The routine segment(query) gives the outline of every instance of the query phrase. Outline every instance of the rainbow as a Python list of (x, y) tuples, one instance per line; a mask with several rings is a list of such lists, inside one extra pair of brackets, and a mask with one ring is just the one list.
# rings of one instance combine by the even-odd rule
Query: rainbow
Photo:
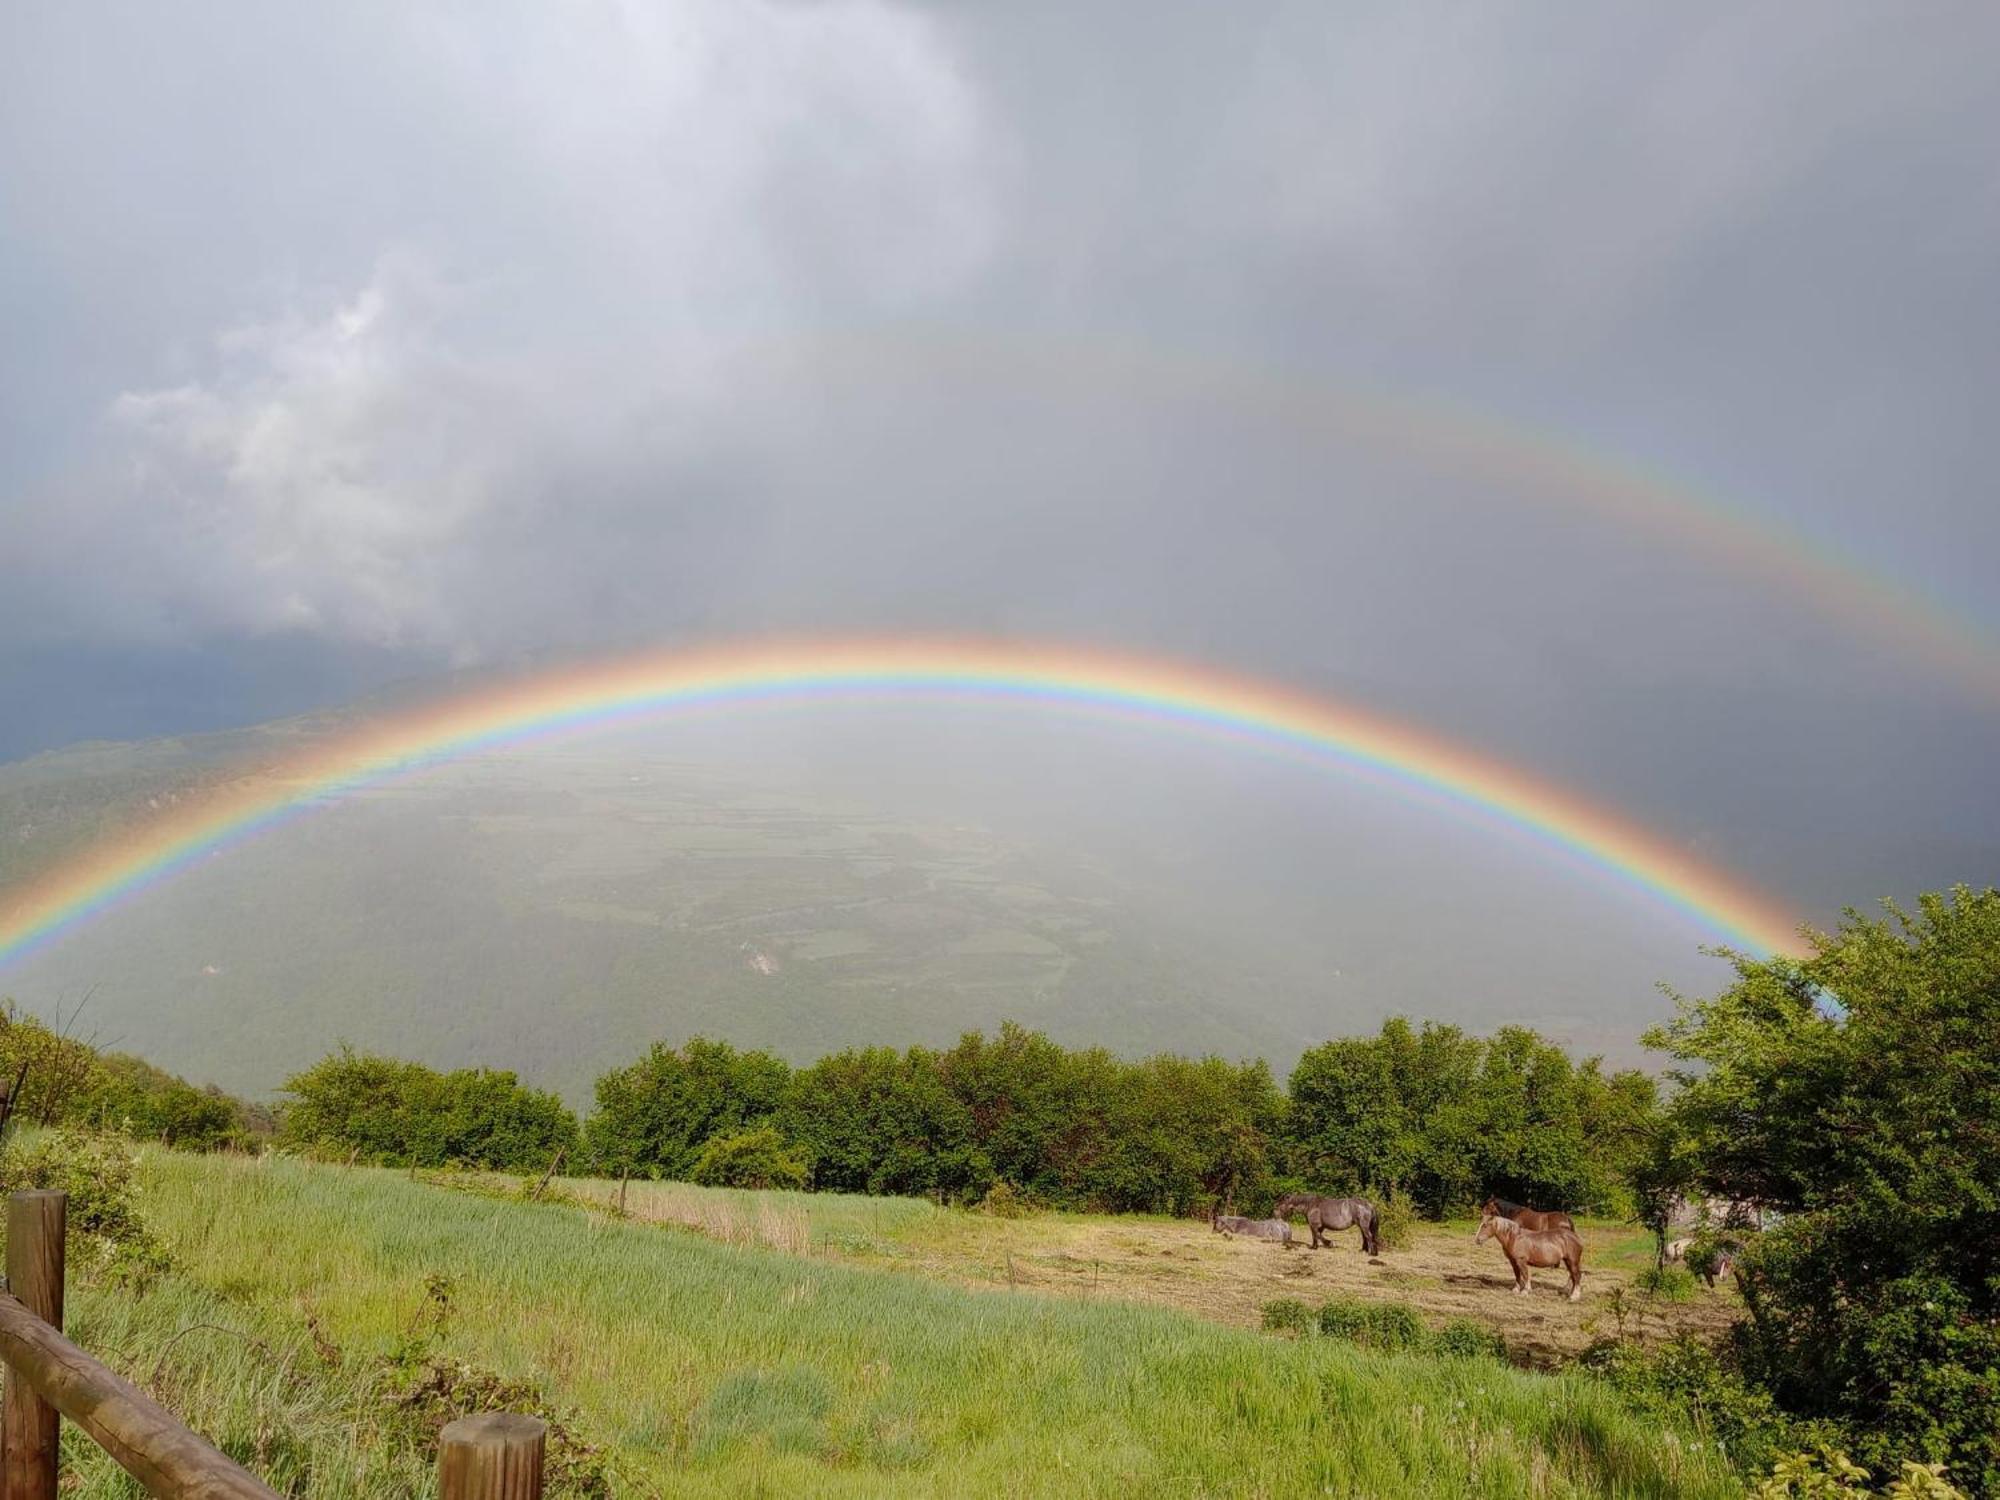
[(357, 788), (458, 757), (548, 736), (596, 729), (661, 714), (824, 699), (962, 698), (1113, 715), (1157, 726), (1214, 735), (1330, 766), (1478, 819), (1651, 896), (1731, 945), (1767, 952), (1792, 948), (1798, 924), (1779, 904), (1614, 813), (1471, 750), (1379, 715), (1289, 688), (1174, 662), (1043, 644), (927, 639), (749, 644), (732, 648), (655, 652), (515, 679), (367, 725), (277, 766), (246, 774), (194, 805), (176, 808), (0, 894), (0, 964), (16, 959), (231, 845)]
[(1309, 369), (1240, 362), (1221, 354), (1098, 335), (1075, 339), (1037, 333), (897, 324), (740, 346), (746, 366), (816, 369), (841, 378), (956, 375), (1004, 379), (1017, 388), (1099, 399), (1125, 395), (1215, 405), (1313, 442), (1339, 441), (1407, 460), (1432, 472), (1462, 478), (1479, 494), (1501, 489), (1518, 499), (1593, 516), (1668, 539), (1686, 555), (1760, 582), (1861, 640), (1882, 643), (1986, 700), (2000, 700), (2000, 640), (1968, 609), (1912, 587), (1825, 540), (1759, 515), (1747, 506), (1690, 480), (1551, 431), (1433, 395), (1402, 392)]

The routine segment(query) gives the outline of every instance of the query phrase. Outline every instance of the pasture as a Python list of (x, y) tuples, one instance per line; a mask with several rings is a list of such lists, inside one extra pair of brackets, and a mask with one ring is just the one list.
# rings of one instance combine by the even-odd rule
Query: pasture
[[(1335, 1340), (1285, 1341), (1086, 1285), (1091, 1260), (1145, 1264), (1163, 1287), (1199, 1265), (1244, 1301), (1220, 1300), (1233, 1324), (1263, 1291), (1252, 1255), (1279, 1264), (1276, 1247), (1216, 1242), (1204, 1226), (1090, 1219), (991, 1221), (978, 1243), (947, 1253), (969, 1221), (916, 1203), (815, 1200), (816, 1221), (790, 1201), (716, 1194), (705, 1233), (672, 1232), (572, 1205), (445, 1190), (397, 1172), (260, 1159), (185, 1156), (154, 1150), (142, 1162), (146, 1212), (179, 1264), (147, 1293), (77, 1287), (69, 1316), (74, 1337), (153, 1388), (185, 1418), (298, 1494), (329, 1499), (430, 1493), (422, 1463), (374, 1437), (395, 1401), (362, 1373), (419, 1341), (451, 1366), (532, 1383), (605, 1453), (618, 1495), (1036, 1496), (1269, 1495), (1720, 1496), (1738, 1492), (1719, 1454), (1625, 1411), (1608, 1391), (1583, 1378), (1533, 1375), (1490, 1361), (1370, 1355)], [(129, 1494), (96, 1454), (72, 1454), (81, 1497)], [(1323, 1252), (1304, 1280), (1331, 1292), (1355, 1255)], [(667, 1189), (632, 1187), (637, 1212), (665, 1219)]]
[[(1529, 1363), (1552, 1363), (1609, 1334), (1665, 1339), (1685, 1330), (1710, 1337), (1738, 1311), (1733, 1292), (1703, 1292), (1690, 1302), (1668, 1302), (1642, 1295), (1632, 1280), (1652, 1263), (1652, 1236), (1630, 1225), (1586, 1219), (1579, 1224), (1586, 1255), (1582, 1301), (1565, 1302), (1566, 1278), (1560, 1271), (1537, 1271), (1531, 1295), (1514, 1296), (1508, 1266), (1495, 1245), (1474, 1246), (1475, 1220), (1416, 1224), (1411, 1246), (1368, 1258), (1354, 1230), (1334, 1235), (1334, 1248), (1315, 1252), (1216, 1235), (1202, 1221), (1052, 1213), (1007, 1220), (914, 1200), (781, 1192), (751, 1193), (665, 1182), (627, 1183), (626, 1212), (635, 1220), (686, 1227), (728, 1243), (758, 1245), (861, 1265), (913, 1272), (967, 1286), (1027, 1289), (1090, 1300), (1127, 1300), (1174, 1307), (1223, 1324), (1256, 1328), (1264, 1303), (1286, 1297), (1315, 1302), (1337, 1295), (1405, 1301), (1436, 1322), (1463, 1316), (1491, 1325)], [(615, 1205), (618, 1184), (571, 1178), (560, 1190), (588, 1204)]]

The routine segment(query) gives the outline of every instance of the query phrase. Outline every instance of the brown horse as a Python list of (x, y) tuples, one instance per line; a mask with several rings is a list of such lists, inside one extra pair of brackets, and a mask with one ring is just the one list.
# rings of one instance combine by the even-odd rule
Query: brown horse
[(1573, 1229), (1534, 1231), (1523, 1229), (1514, 1219), (1490, 1214), (1483, 1218), (1475, 1237), (1475, 1244), (1483, 1243), (1490, 1238), (1498, 1242), (1514, 1273), (1516, 1294), (1527, 1294), (1531, 1285), (1531, 1268), (1563, 1266), (1570, 1275), (1569, 1301), (1579, 1301), (1583, 1247)]
[(1567, 1213), (1560, 1211), (1542, 1211), (1495, 1197), (1489, 1197), (1481, 1208), (1484, 1217), (1503, 1217), (1511, 1219), (1524, 1230), (1537, 1231), (1567, 1230), (1575, 1233), (1575, 1223)]
[(1359, 1227), (1364, 1254), (1371, 1256), (1379, 1255), (1379, 1227), (1377, 1211), (1370, 1201), (1357, 1198), (1340, 1198), (1307, 1194), (1291, 1194), (1280, 1199), (1274, 1207), (1275, 1217), (1285, 1220), (1302, 1216), (1310, 1227), (1312, 1248), (1323, 1248), (1323, 1236), (1352, 1227)]

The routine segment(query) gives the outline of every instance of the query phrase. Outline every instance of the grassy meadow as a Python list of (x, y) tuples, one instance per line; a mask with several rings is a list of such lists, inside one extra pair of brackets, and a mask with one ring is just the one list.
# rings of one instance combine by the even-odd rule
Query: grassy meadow
[[(1256, 1328), (1265, 1304), (1280, 1297), (1316, 1302), (1335, 1296), (1405, 1301), (1435, 1324), (1457, 1317), (1483, 1322), (1502, 1335), (1517, 1358), (1553, 1365), (1608, 1334), (1655, 1339), (1686, 1332), (1713, 1338), (1740, 1310), (1732, 1290), (1701, 1291), (1688, 1301), (1671, 1302), (1641, 1294), (1633, 1279), (1653, 1263), (1653, 1237), (1628, 1223), (1584, 1219), (1579, 1228), (1586, 1247), (1584, 1298), (1574, 1305), (1563, 1299), (1567, 1279), (1559, 1272), (1538, 1272), (1532, 1296), (1510, 1295), (1511, 1275), (1497, 1247), (1473, 1245), (1474, 1220), (1415, 1224), (1410, 1245), (1373, 1259), (1361, 1254), (1355, 1231), (1334, 1236), (1334, 1249), (1311, 1252), (1215, 1235), (1199, 1221), (1132, 1215), (1049, 1213), (1009, 1219), (914, 1200), (821, 1193), (739, 1191), (647, 1180), (625, 1185), (625, 1212), (636, 1220), (691, 1229), (724, 1243), (761, 1246), (871, 1267), (910, 1272), (973, 1287), (1024, 1289), (1090, 1300), (1129, 1300), (1172, 1306), (1218, 1322)], [(596, 1179), (567, 1179), (555, 1185), (575, 1200), (612, 1207), (620, 1185)]]
[[(144, 1210), (180, 1264), (143, 1296), (77, 1284), (71, 1297), (70, 1332), (283, 1487), (311, 1497), (387, 1497), (430, 1492), (422, 1444), (394, 1438), (411, 1407), (394, 1360), (415, 1348), (474, 1379), (527, 1379), (605, 1454), (613, 1493), (673, 1496), (1220, 1495), (1720, 1496), (1739, 1492), (1719, 1454), (1625, 1412), (1609, 1392), (1581, 1378), (1532, 1375), (1489, 1361), (1370, 1355), (1336, 1340), (1290, 1342), (1155, 1306), (959, 1286), (775, 1247), (751, 1232), (738, 1245), (556, 1203), (531, 1204), (412, 1181), (399, 1172), (147, 1151), (142, 1166)], [(920, 1204), (845, 1199), (816, 1227), (826, 1238), (918, 1232), (938, 1212)], [(133, 1493), (75, 1433), (70, 1458), (85, 1498)], [(782, 1204), (746, 1206), (781, 1223)]]

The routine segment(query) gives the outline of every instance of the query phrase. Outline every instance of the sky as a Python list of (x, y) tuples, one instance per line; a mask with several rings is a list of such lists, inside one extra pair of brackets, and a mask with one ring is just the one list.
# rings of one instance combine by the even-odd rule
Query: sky
[[(1990, 86), (2000, 10), (1947, 4), (1584, 6), (756, 3), (260, 6), (8, 6), (0, 29), (0, 759), (91, 738), (163, 735), (258, 721), (452, 671), (768, 633), (941, 632), (1029, 636), (1162, 653), (1265, 676), (1398, 715), (1622, 810), (1814, 915), (2000, 873), (2000, 529), (1993, 394), (2000, 386), (2000, 94)], [(949, 736), (950, 766), (978, 779), (978, 736)], [(1051, 774), (1050, 798), (1090, 801), (1089, 776)]]

